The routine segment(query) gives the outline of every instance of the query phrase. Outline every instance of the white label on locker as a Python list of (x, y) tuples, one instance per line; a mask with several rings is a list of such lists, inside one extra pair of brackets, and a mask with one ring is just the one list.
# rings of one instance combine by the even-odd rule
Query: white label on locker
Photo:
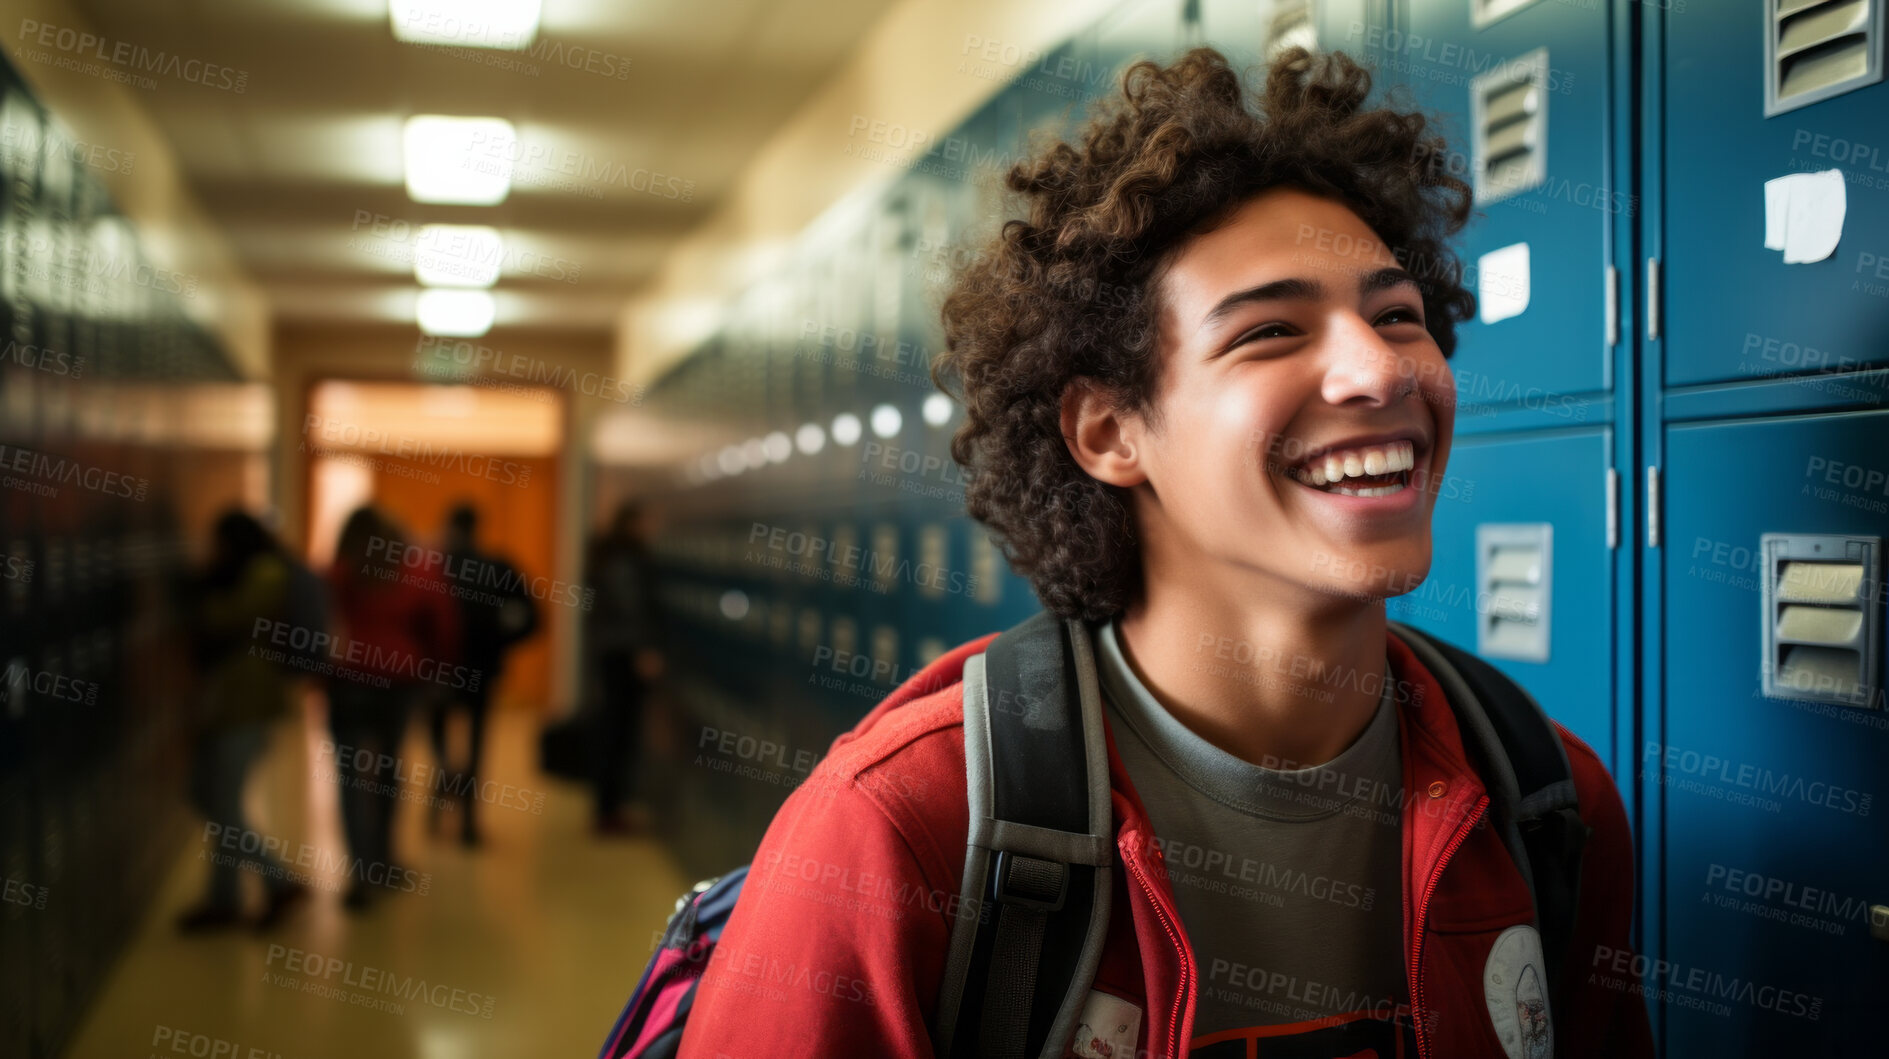
[(1524, 241), (1483, 254), (1477, 264), (1480, 321), (1489, 324), (1520, 315), (1529, 306), (1531, 289), (1529, 245)]
[(1839, 241), (1846, 212), (1846, 188), (1841, 170), (1832, 169), (1818, 172), (1790, 174), (1767, 181), (1764, 186), (1765, 214), (1765, 248), (1783, 251), (1784, 263), (1810, 263), (1825, 260), (1833, 253)]

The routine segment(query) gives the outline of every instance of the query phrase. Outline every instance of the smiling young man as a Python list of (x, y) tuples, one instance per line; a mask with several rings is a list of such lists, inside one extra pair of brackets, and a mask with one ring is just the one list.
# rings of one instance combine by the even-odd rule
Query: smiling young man
[[(1490, 801), (1509, 765), (1474, 749), (1440, 680), (1388, 626), (1383, 600), (1421, 584), (1432, 560), (1431, 518), (1451, 449), (1455, 394), (1445, 358), (1473, 304), (1444, 241), (1468, 219), (1464, 183), (1423, 163), (1443, 149), (1421, 116), (1365, 105), (1370, 78), (1348, 59), (1287, 52), (1274, 62), (1256, 111), (1220, 55), (1201, 49), (1166, 67), (1140, 63), (1079, 143), (1059, 143), (1009, 177), (1026, 210), (960, 278), (944, 308), (949, 350), (941, 371), (962, 392), (968, 415), (953, 452), (973, 473), (968, 503), (1053, 614), (1085, 623), (1103, 704), (1115, 855), (1106, 942), (1075, 1032), (1049, 1052), (1080, 1056), (1504, 1057), (1652, 1055), (1645, 1010), (1630, 968), (1631, 848), (1621, 801), (1594, 752), (1558, 727), (1586, 839), (1561, 965), (1548, 966), (1530, 885)], [(929, 1056), (955, 920), (990, 910), (959, 901), (969, 830), (963, 671), (991, 637), (950, 651), (850, 731), (775, 818), (699, 989), (682, 1056)], [(1003, 1052), (986, 1029), (979, 1054)]]

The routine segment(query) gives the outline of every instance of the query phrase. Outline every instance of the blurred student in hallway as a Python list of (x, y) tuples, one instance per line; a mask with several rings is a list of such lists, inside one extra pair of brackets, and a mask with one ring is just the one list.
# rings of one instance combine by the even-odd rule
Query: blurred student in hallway
[(458, 663), (459, 620), (447, 586), (433, 571), (403, 569), (399, 560), (406, 550), (407, 532), (389, 517), (370, 505), (355, 510), (343, 524), (329, 576), (338, 634), (350, 664), (336, 668), (328, 680), (329, 718), (341, 773), (340, 812), (352, 862), (345, 904), (356, 911), (369, 905), (375, 880), (400, 878), (391, 851), (393, 820), (400, 797), (400, 747), (410, 713), (420, 695), (440, 690), (465, 691), (482, 685), (485, 675)]
[[(539, 610), (517, 568), (501, 555), (483, 553), (477, 548), (478, 511), (472, 504), (461, 502), (450, 512), (443, 536), (444, 568), (451, 581), (460, 630), (461, 660), (467, 668), (484, 675), (474, 688), (444, 689), (432, 698), (431, 738), (440, 766), (451, 778), (448, 789), (462, 810), (460, 838), (464, 845), (475, 846), (479, 843), (476, 813), (487, 714), (506, 654), (517, 644), (535, 633), (540, 623)], [(463, 766), (454, 765), (449, 755), (447, 724), (450, 714), (462, 705), (469, 718), (468, 748)]]
[(664, 667), (648, 549), (650, 515), (645, 507), (628, 500), (618, 507), (608, 529), (592, 542), (586, 562), (586, 581), (596, 591), (588, 622), (588, 640), (600, 686), (595, 768), (595, 829), (599, 835), (626, 835), (638, 830), (641, 822), (624, 811), (634, 796), (644, 708), (650, 684), (661, 676)]
[[(257, 650), (251, 633), (259, 621), (282, 620), (289, 614), (294, 565), (268, 530), (246, 511), (230, 510), (213, 527), (213, 553), (199, 583), (193, 634), (200, 679), (198, 728), (190, 778), (192, 802), (207, 823), (221, 834), (247, 835), (249, 829), (243, 813), (243, 792), (252, 767), (266, 747), (271, 726), (287, 712), (289, 671)], [(179, 917), (179, 928), (189, 933), (244, 923), (240, 871), (249, 868), (262, 877), (268, 901), (257, 925), (270, 927), (307, 894), (306, 888), (288, 880), (284, 865), (265, 849), (241, 842), (217, 845), (218, 854), (208, 858), (208, 888), (201, 903)]]

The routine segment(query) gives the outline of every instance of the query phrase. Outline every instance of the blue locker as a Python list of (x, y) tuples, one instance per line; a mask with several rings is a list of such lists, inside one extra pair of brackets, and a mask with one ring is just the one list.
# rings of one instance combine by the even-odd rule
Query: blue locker
[[(1889, 179), (1889, 84), (1879, 83), (1765, 117), (1767, 2), (1734, 4), (1697, 3), (1664, 19), (1665, 50), (1661, 86), (1671, 146), (1664, 154), (1664, 226), (1665, 385), (1682, 386), (1725, 380), (1752, 380), (1889, 363)], [(1830, 258), (1813, 263), (1786, 264), (1780, 251), (1765, 248), (1765, 180), (1832, 168), (1844, 174), (1846, 209), (1840, 240)], [(1876, 25), (1874, 45), (1880, 68), (1885, 27)], [(1785, 4), (1787, 10), (1815, 5)]]
[(1433, 521), (1433, 562), (1428, 579), (1412, 593), (1389, 600), (1388, 614), (1468, 649), (1478, 648), (1480, 622), (1489, 618), (1493, 600), (1506, 591), (1501, 583), (1478, 582), (1478, 526), (1551, 525), (1548, 568), (1547, 659), (1536, 661), (1487, 653), (1486, 658), (1528, 690), (1548, 713), (1592, 747), (1618, 776), (1622, 763), (1613, 760), (1614, 720), (1612, 617), (1615, 604), (1605, 517), (1609, 439), (1606, 430), (1588, 430), (1456, 437), (1444, 480), (1438, 484)]
[(1468, 0), (1408, 0), (1393, 26), (1346, 29), (1346, 49), (1367, 44), (1385, 82), (1406, 86), (1425, 109), (1442, 115), (1451, 153), (1428, 162), (1477, 186), (1476, 219), (1455, 246), (1466, 270), (1467, 284), (1489, 308), (1520, 300), (1519, 272), (1481, 263), (1489, 252), (1527, 244), (1527, 305), (1518, 314), (1468, 323), (1452, 363), (1466, 405), (1556, 401), (1612, 385), (1606, 316), (1610, 231), (1615, 217), (1636, 210), (1634, 197), (1611, 181), (1610, 23), (1607, 6), (1533, 1), (1479, 27), (1474, 12), (1489, 5)]
[[(1640, 751), (1645, 801), (1647, 952), (1714, 985), (1735, 979), (1769, 991), (1701, 1000), (1696, 989), (1671, 989), (1660, 1007), (1667, 1055), (1710, 1055), (1732, 1048), (1842, 1054), (1878, 1051), (1857, 1013), (1889, 983), (1889, 963), (1868, 930), (1868, 906), (1884, 900), (1885, 853), (1871, 816), (1888, 738), (1882, 701), (1862, 709), (1763, 696), (1759, 666), (1768, 566), (1758, 548), (1764, 533), (1889, 535), (1889, 497), (1870, 491), (1866, 476), (1889, 449), (1884, 380), (1857, 371), (1883, 362), (1889, 293), (1872, 275), (1875, 246), (1889, 241), (1881, 115), (1889, 89), (1864, 79), (1820, 100), (1773, 105), (1768, 88), (1792, 89), (1803, 56), (1832, 55), (1859, 44), (1882, 61), (1881, 5), (1786, 4), (1780, 20), (1767, 2), (1648, 11), (1647, 130), (1665, 141), (1647, 175), (1650, 212), (1641, 229), (1658, 326), (1649, 333), (1641, 385), (1659, 396), (1646, 404), (1647, 461), (1665, 482), (1664, 541), (1648, 553), (1645, 621), (1665, 635), (1648, 641), (1647, 724)], [(1847, 209), (1835, 254), (1823, 261), (1786, 264), (1780, 251), (1766, 248), (1765, 180), (1831, 168), (1842, 174)], [(1834, 11), (1866, 15), (1864, 21), (1801, 54), (1789, 48)], [(1881, 618), (1880, 591), (1862, 605)]]
[(1231, 0), (1202, 0), (1198, 3), (1200, 43), (1216, 48), (1237, 68), (1256, 78), (1263, 68), (1267, 44), (1275, 32), (1289, 32), (1298, 26), (1302, 35), (1315, 35), (1307, 5), (1278, 5), (1269, 12), (1264, 5)]
[[(1114, 74), (1074, 41), (1067, 41), (1034, 59), (1025, 54), (1009, 72), (1014, 78), (1007, 91), (1016, 97), (1021, 128), (1027, 134), (1062, 137), (1071, 134), (1085, 117), (1089, 102), (1109, 89), (1114, 82)], [(1018, 145), (1021, 151), (1026, 141), (1019, 138)]]
[(1256, 86), (1262, 81), (1269, 55), (1287, 46), (1300, 45), (1316, 50), (1340, 50), (1361, 58), (1367, 26), (1382, 20), (1369, 0), (1284, 0), (1270, 5), (1226, 0), (1200, 0), (1198, 28), (1183, 27), (1182, 47), (1197, 43), (1217, 49)]
[[(1373, 27), (1385, 26), (1388, 5), (1372, 0), (1329, 0), (1305, 4), (1311, 13), (1319, 49), (1329, 51), (1344, 51), (1355, 58), (1374, 50), (1369, 45)], [(1297, 37), (1279, 33), (1288, 28), (1278, 24), (1277, 15), (1289, 11), (1291, 5), (1282, 4), (1275, 9), (1275, 25), (1268, 27), (1269, 35), (1280, 45), (1299, 42)]]
[(1094, 86), (1098, 94), (1108, 96), (1118, 95), (1120, 74), (1128, 66), (1139, 59), (1170, 60), (1185, 43), (1182, 38), (1182, 6), (1177, 0), (1129, 0), (1098, 22), (1092, 33), (1093, 55), (1098, 68), (1111, 73)]
[[(1889, 947), (1870, 938), (1868, 905), (1889, 902), (1889, 848), (1879, 838), (1889, 721), (1880, 701), (1868, 709), (1765, 698), (1760, 684), (1765, 566), (1758, 556), (1761, 535), (1770, 532), (1883, 535), (1889, 528), (1889, 494), (1841, 486), (1824, 494), (1826, 465), (1838, 453), (1880, 453), (1889, 432), (1889, 412), (1674, 424), (1666, 431), (1666, 502), (1664, 730), (1649, 731), (1640, 755), (1650, 794), (1664, 812), (1663, 946), (1658, 956), (1680, 970), (1666, 984), (1667, 1055), (1778, 1054), (1849, 1055), (1877, 1052), (1875, 1028), (1865, 1016), (1889, 982)], [(1757, 985), (1728, 996), (1711, 992), (1734, 979)], [(1880, 592), (1866, 606), (1882, 608)]]

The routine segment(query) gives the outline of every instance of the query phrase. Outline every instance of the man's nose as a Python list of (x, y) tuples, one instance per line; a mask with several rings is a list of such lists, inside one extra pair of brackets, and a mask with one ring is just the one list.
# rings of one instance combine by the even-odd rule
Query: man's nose
[(1387, 342), (1360, 314), (1342, 313), (1330, 332), (1327, 369), (1323, 382), (1323, 397), (1333, 405), (1362, 402), (1389, 406), (1417, 388), (1419, 366), (1416, 360)]

